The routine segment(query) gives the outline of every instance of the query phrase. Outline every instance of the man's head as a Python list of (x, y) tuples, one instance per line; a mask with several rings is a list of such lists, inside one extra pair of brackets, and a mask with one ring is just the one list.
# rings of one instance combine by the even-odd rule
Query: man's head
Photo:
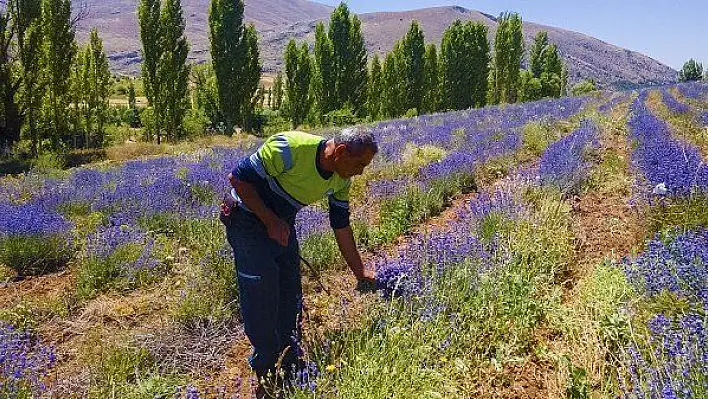
[(334, 138), (335, 147), (334, 154), (334, 165), (335, 171), (341, 178), (350, 178), (354, 176), (362, 174), (364, 168), (370, 164), (374, 156), (378, 151), (378, 146), (373, 135), (369, 131), (359, 128), (348, 128), (340, 131)]

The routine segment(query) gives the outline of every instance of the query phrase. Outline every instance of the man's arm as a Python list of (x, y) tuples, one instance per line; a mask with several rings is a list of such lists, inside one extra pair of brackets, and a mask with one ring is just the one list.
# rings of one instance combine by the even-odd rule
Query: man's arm
[(283, 246), (287, 246), (289, 239), (290, 229), (287, 223), (281, 219), (265, 205), (254, 187), (249, 183), (238, 179), (231, 174), (229, 174), (229, 181), (244, 204), (260, 219), (267, 229), (269, 237)]
[(355, 243), (353, 232), (351, 226), (346, 227), (334, 230), (335, 237), (339, 248), (349, 267), (358, 280), (361, 281), (375, 282), (375, 276), (373, 272), (365, 269), (358, 250)]

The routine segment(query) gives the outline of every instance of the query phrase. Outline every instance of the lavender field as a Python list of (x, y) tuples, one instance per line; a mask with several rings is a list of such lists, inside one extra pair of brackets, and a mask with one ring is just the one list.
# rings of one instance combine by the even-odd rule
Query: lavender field
[[(366, 125), (377, 137), (381, 150), (370, 168), (352, 184), (353, 225), (368, 267), (377, 271), (377, 293), (357, 293), (329, 229), (325, 201), (299, 213), (296, 230), (303, 254), (322, 275), (322, 280), (303, 267), (306, 291), (300, 352), (305, 362), (285, 394), (294, 398), (708, 398), (708, 84), (690, 83), (630, 92), (611, 92), (421, 116)], [(259, 141), (238, 147), (214, 147), (180, 155), (138, 159), (116, 164), (96, 164), (64, 171), (34, 172), (0, 179), (0, 398), (250, 398), (254, 384), (245, 358), (249, 347), (240, 322), (233, 256), (218, 218), (219, 202), (229, 185), (227, 176), (238, 160), (255, 150)]]

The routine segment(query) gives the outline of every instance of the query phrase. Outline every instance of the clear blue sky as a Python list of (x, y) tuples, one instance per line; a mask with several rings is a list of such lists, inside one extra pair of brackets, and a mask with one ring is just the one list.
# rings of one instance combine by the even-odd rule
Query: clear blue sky
[[(708, 0), (594, 0), (590, 1), (530, 0), (460, 0), (454, 1), (432, 0), (396, 0), (392, 1), (370, 0), (349, 0), (348, 5), (357, 13), (380, 11), (404, 10), (445, 5), (457, 5), (495, 15), (503, 11), (514, 11), (519, 13), (525, 20), (581, 32), (618, 46), (643, 53), (676, 69), (680, 68), (687, 59), (694, 58), (703, 63), (705, 69), (708, 65)], [(340, 0), (314, 0), (323, 4), (334, 5), (340, 4)]]

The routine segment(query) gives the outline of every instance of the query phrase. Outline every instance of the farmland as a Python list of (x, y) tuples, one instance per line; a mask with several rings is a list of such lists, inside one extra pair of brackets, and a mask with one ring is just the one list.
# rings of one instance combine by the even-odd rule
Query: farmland
[[(656, 397), (699, 398), (708, 395), (707, 329), (708, 278), (708, 84), (690, 83), (632, 92), (611, 92), (389, 120), (368, 125), (381, 147), (371, 167), (352, 184), (353, 228), (367, 265), (377, 273), (377, 293), (357, 293), (328, 227), (326, 202), (306, 209), (298, 214), (297, 231), (303, 255), (319, 272), (305, 270), (305, 303), (301, 349), (305, 364), (293, 381), (292, 397), (354, 398), (491, 397), (515, 398)], [(253, 151), (260, 142), (246, 139), (241, 146), (220, 146), (179, 154), (0, 179), (0, 321), (0, 397), (160, 397), (213, 398), (248, 397), (254, 385), (245, 358), (250, 350), (240, 322), (232, 253), (218, 218), (218, 202), (228, 187), (227, 176), (239, 159)]]

